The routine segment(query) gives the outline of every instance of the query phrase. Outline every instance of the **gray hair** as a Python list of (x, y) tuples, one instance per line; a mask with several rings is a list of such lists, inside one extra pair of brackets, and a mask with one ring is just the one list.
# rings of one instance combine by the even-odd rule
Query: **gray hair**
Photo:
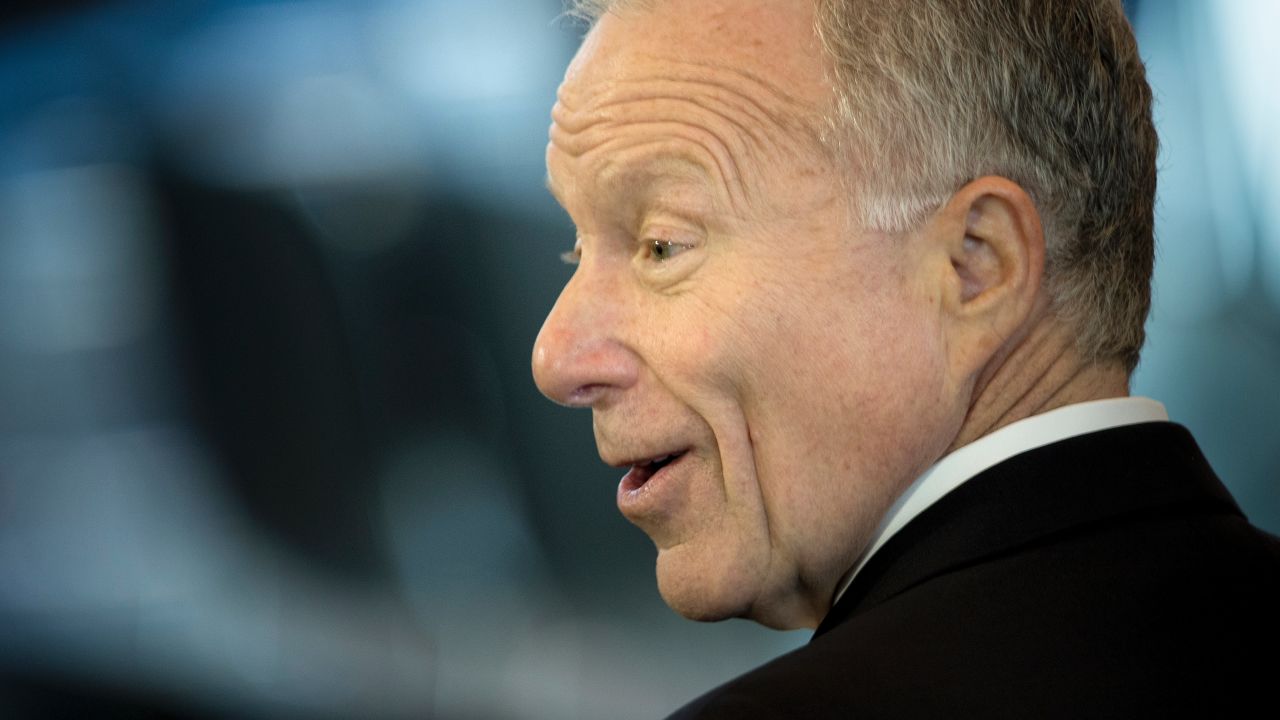
[[(1035, 201), (1044, 223), (1047, 247), (1046, 282), (1055, 312), (1076, 330), (1080, 354), (1092, 362), (1119, 362), (1132, 372), (1145, 338), (1154, 252), (1153, 226), (1157, 139), (1151, 117), (1151, 93), (1132, 31), (1117, 0), (816, 0), (816, 31), (833, 62), (836, 111), (830, 119), (833, 147), (845, 162), (862, 224), (877, 231), (904, 232), (919, 226), (966, 182), (984, 175), (1001, 175), (1021, 185)], [(636, 0), (571, 0), (570, 14), (591, 21), (618, 5), (647, 4)]]

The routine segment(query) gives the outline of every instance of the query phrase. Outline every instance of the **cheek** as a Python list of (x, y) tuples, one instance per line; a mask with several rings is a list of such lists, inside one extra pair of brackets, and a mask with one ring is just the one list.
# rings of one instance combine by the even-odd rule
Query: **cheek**
[(861, 457), (873, 459), (894, 454), (890, 451), (930, 425), (931, 408), (941, 400), (942, 350), (936, 315), (907, 291), (896, 289), (884, 294), (863, 297), (858, 307), (843, 311), (832, 309), (832, 321), (808, 342), (826, 343), (829, 356), (818, 372), (805, 379), (810, 391), (825, 384), (826, 392), (816, 396), (824, 399), (825, 420), (838, 429)]
[[(900, 289), (866, 282), (852, 286), (839, 284), (835, 280), (804, 288), (807, 292), (765, 294), (756, 306), (743, 308), (743, 317), (755, 318), (741, 354), (755, 358), (753, 386), (760, 402), (786, 406), (854, 409), (892, 399), (895, 381), (910, 370), (909, 365), (921, 356), (919, 325)], [(814, 422), (831, 420), (808, 413)]]
[(753, 314), (740, 293), (721, 286), (714, 292), (696, 291), (656, 301), (641, 320), (648, 364), (662, 375), (661, 379), (680, 395), (692, 400), (711, 394), (721, 401), (727, 397), (736, 397), (742, 368), (751, 362), (753, 353), (745, 337), (754, 334), (746, 318)]
[(753, 334), (754, 364), (744, 403), (757, 443), (757, 455), (768, 501), (810, 522), (831, 516), (855, 514), (861, 504), (871, 513), (896, 489), (924, 467), (929, 445), (919, 434), (931, 425), (940, 391), (939, 343), (926, 304), (914, 301), (904, 288), (865, 282), (841, 294), (828, 285), (797, 304), (775, 297), (767, 310), (761, 308), (755, 315), (771, 319)]

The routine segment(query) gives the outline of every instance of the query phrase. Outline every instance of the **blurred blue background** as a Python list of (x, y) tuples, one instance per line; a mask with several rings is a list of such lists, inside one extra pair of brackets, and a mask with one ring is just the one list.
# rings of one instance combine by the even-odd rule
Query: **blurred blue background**
[[(0, 714), (5, 717), (492, 718), (655, 718), (719, 682), (805, 641), (809, 633), (774, 633), (743, 622), (697, 625), (671, 615), (655, 592), (650, 542), (622, 519), (612, 504), (617, 473), (596, 461), (588, 413), (559, 409), (537, 395), (527, 370), (532, 339), (570, 271), (557, 258), (572, 242), (572, 228), (541, 186), (548, 111), (582, 29), (559, 19), (560, 0), (83, 1), (6, 9), (0, 19)], [(1155, 90), (1162, 143), (1156, 302), (1134, 391), (1165, 401), (1174, 419), (1189, 426), (1252, 520), (1280, 532), (1280, 96), (1274, 92), (1280, 5), (1267, 0), (1128, 2)]]

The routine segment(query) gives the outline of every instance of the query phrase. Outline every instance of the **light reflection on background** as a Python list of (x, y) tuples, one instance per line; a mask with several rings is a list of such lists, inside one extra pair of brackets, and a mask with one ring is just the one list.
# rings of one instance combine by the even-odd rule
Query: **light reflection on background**
[[(777, 634), (742, 623), (696, 626), (670, 615), (653, 589), (651, 547), (612, 507), (614, 473), (595, 462), (588, 418), (539, 399), (528, 376), (528, 348), (568, 271), (557, 263), (573, 232), (540, 186), (548, 109), (578, 32), (556, 21), (558, 0), (222, 2), (196, 4), (88, 3), (8, 24), (0, 34), (0, 713), (16, 717), (158, 710), (189, 717), (647, 718), (661, 715), (702, 690), (805, 640), (805, 633)], [(1280, 62), (1267, 31), (1280, 19), (1266, 0), (1186, 3), (1130, 3), (1156, 92), (1163, 143), (1157, 304), (1135, 390), (1159, 398), (1194, 432), (1255, 523), (1280, 531), (1280, 172), (1273, 79)]]
[(1156, 117), (1162, 143), (1157, 221), (1157, 263), (1154, 304), (1144, 359), (1135, 377), (1135, 391), (1163, 399), (1175, 419), (1191, 427), (1206, 454), (1251, 519), (1272, 532), (1280, 531), (1280, 276), (1280, 156), (1274, 80), (1280, 61), (1268, 31), (1276, 27), (1277, 7), (1266, 0), (1237, 0), (1210, 3), (1188, 1), (1176, 3), (1143, 3), (1137, 11), (1134, 24), (1157, 98)]

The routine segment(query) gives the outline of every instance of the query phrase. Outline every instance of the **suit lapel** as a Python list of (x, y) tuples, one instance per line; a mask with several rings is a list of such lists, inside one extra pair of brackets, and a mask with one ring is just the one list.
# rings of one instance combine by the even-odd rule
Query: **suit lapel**
[(1220, 483), (1187, 430), (1173, 423), (1161, 422), (1127, 426), (1079, 436), (1017, 455), (975, 476), (912, 520), (870, 559), (816, 631), (816, 638), (849, 618), (931, 578), (997, 556), (1095, 526), (1146, 513), (1181, 511), (1241, 514), (1228, 492)]

